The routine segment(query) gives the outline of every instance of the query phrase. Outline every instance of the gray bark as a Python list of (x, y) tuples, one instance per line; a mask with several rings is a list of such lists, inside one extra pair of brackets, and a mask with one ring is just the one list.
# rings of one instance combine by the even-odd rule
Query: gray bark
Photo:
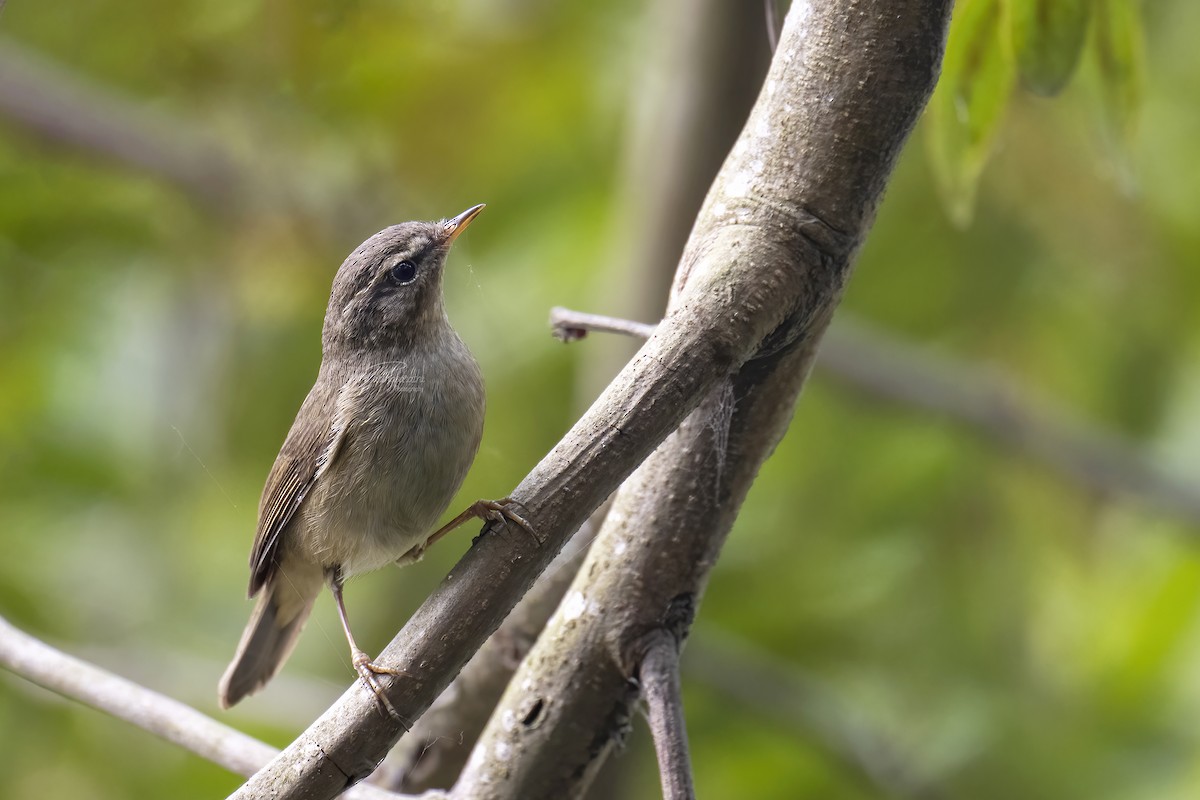
[[(380, 657), (413, 676), (382, 683), (399, 714), (411, 720), (422, 713), (502, 620), (579, 525), (706, 397), (707, 405), (639, 473), (641, 477), (623, 490), (605, 528), (609, 545), (592, 555), (601, 571), (634, 572), (648, 565), (683, 567), (655, 578), (660, 588), (706, 575), (720, 536), (641, 539), (625, 543), (645, 556), (640, 562), (626, 554), (611, 562), (623, 531), (642, 533), (640, 518), (693, 521), (699, 507), (716, 505), (716, 517), (698, 520), (706, 530), (717, 524), (723, 535), (758, 465), (782, 432), (819, 337), (840, 296), (853, 254), (863, 239), (897, 154), (935, 82), (949, 10), (949, 0), (873, 1), (850, 6), (796, 4), (790, 13), (763, 93), (734, 152), (726, 163), (692, 232), (665, 320), (587, 413), (512, 493), (540, 534), (539, 540), (506, 527), (482, 535)], [(377, 713), (375, 697), (356, 686), (237, 793), (235, 797), (331, 797), (370, 772), (404, 731), (401, 723)], [(628, 630), (659, 598), (643, 595), (629, 598), (630, 607), (598, 606), (623, 617), (615, 660), (608, 654), (561, 705), (548, 708), (536, 730), (558, 731), (563, 738), (528, 760), (531, 768), (563, 755), (562, 767), (584, 773), (565, 784), (572, 790), (584, 784), (626, 718), (631, 692)], [(731, 385), (736, 406), (722, 447), (728, 457), (716, 483), (711, 482), (711, 405), (726, 396)], [(656, 629), (668, 623), (681, 634), (696, 594), (684, 594), (655, 609)], [(671, 485), (699, 467), (709, 496), (695, 504)], [(575, 701), (589, 708), (577, 716), (560, 712)], [(570, 654), (573, 664), (596, 653), (595, 647)], [(620, 580), (597, 583), (595, 601)], [(545, 633), (524, 665), (535, 665)], [(540, 791), (507, 796), (570, 796)], [(564, 786), (562, 778), (537, 784)], [(586, 564), (579, 577), (593, 577)], [(504, 765), (520, 772), (524, 763)]]
[[(757, 470), (784, 432), (824, 330), (840, 296), (853, 254), (865, 235), (892, 164), (934, 82), (949, 11), (949, 2), (879, 2), (845, 7), (798, 3), (789, 14), (762, 96), (708, 196), (683, 256), (664, 325), (694, 312), (700, 285), (706, 301), (735, 296), (750, 274), (763, 279), (761, 286), (799, 292), (786, 299), (754, 295), (751, 307), (730, 306), (724, 325), (737, 329), (749, 315), (784, 312), (783, 322), (729, 378), (703, 387), (704, 401), (623, 487), (566, 599), (511, 682), (452, 795), (463, 798), (559, 798), (579, 796), (604, 759), (624, 738), (638, 693), (636, 679), (649, 643), (667, 634), (679, 642), (685, 637), (708, 574)], [(777, 282), (781, 269), (797, 282)], [(662, 365), (669, 370), (689, 367), (677, 361)]]

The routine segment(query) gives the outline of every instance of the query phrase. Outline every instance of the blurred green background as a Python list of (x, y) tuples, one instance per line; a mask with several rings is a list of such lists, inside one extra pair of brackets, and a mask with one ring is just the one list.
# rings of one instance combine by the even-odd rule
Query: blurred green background
[[(649, 4), (482, 0), (450, 2), (80, 2), (52, 5), (11, 1), (0, 15), (0, 587), (0, 613), (28, 632), (283, 746), (347, 686), (352, 672), (329, 596), (323, 597), (294, 657), (265, 692), (226, 714), (216, 710), (215, 685), (247, 619), (246, 566), (260, 487), (319, 363), (319, 330), (333, 270), (364, 237), (397, 220), (446, 217), (480, 201), (489, 207), (452, 253), (446, 287), (449, 315), (484, 367), (490, 398), (485, 442), (456, 505), (505, 494), (564, 433), (591, 396), (605, 343), (595, 337), (568, 348), (550, 339), (545, 319), (554, 304), (619, 315), (640, 307), (619, 263), (630, 233), (630, 134), (648, 82), (674, 31)], [(816, 372), (788, 436), (761, 474), (715, 571), (689, 649), (685, 685), (698, 785), (705, 798), (876, 798), (933, 792), (963, 798), (1175, 800), (1200, 796), (1200, 563), (1194, 543), (1200, 520), (1127, 493), (1103, 493), (951, 420), (876, 398)], [(999, 44), (993, 94), (940, 98), (907, 147), (848, 291), (843, 310), (939, 357), (1013, 376), (1077, 418), (1128, 439), (1177, 477), (1200, 484), (1200, 101), (1200, 5), (1163, 0), (1143, 7), (1142, 82), (1115, 83), (1091, 50), (1058, 98), (1012, 90), (1012, 54)], [(222, 797), (241, 780), (150, 735), (5, 675), (0, 680), (0, 797)], [(419, 566), (361, 577), (346, 592), (361, 644), (377, 652), (470, 543), (466, 532), (442, 542)], [(654, 758), (641, 722), (618, 762), (622, 797), (657, 797)], [(962, 152), (946, 132), (984, 109)], [(957, 70), (943, 89), (984, 85)], [(738, 694), (750, 684), (770, 689), (758, 702)]]

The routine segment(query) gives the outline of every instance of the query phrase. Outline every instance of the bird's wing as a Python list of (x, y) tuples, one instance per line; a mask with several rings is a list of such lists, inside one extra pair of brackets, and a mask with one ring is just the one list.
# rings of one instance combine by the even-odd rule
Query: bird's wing
[(308, 494), (328, 467), (336, 460), (345, 438), (348, 415), (344, 406), (348, 386), (334, 387), (319, 380), (305, 400), (268, 476), (260, 504), (256, 534), (250, 557), (251, 577), (248, 594), (253, 597), (272, 576), (276, 568), (279, 549), (288, 526)]

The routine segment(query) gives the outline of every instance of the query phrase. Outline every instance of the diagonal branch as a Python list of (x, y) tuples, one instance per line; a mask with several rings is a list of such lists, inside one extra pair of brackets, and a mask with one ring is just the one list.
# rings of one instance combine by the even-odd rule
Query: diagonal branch
[[(877, 0), (848, 7), (793, 5), (765, 91), (742, 137), (693, 231), (665, 320), (589, 411), (511, 494), (542, 537), (539, 543), (520, 531), (492, 530), (481, 537), (381, 655), (380, 660), (415, 677), (382, 682), (392, 704), (406, 720), (418, 717), (453, 678), (587, 516), (715, 389), (758, 354), (748, 374), (757, 375), (773, 363), (799, 367), (786, 353), (806, 349), (819, 335), (840, 295), (852, 255), (861, 242), (899, 150), (933, 84), (942, 45), (949, 0), (882, 4)], [(235, 795), (242, 798), (330, 797), (370, 773), (404, 731), (401, 723), (377, 714), (374, 697), (356, 686)]]
[[(1089, 489), (1104, 494), (1129, 495), (1193, 523), (1200, 523), (1200, 493), (1194, 481), (1182, 475), (1135, 443), (1099, 426), (1089, 425), (994, 370), (987, 370), (930, 352), (886, 334), (861, 321), (840, 314), (824, 338), (815, 365), (816, 370), (871, 396), (932, 413), (966, 425), (970, 430), (1000, 446), (1009, 448), (1043, 463)], [(552, 333), (564, 341), (578, 340), (591, 331), (648, 338), (655, 325), (556, 307), (551, 312)]]
[(927, 349), (885, 335), (858, 320), (840, 319), (823, 345), (818, 364), (828, 375), (867, 394), (959, 422), (978, 436), (1037, 460), (1102, 495), (1128, 495), (1194, 524), (1200, 523), (1200, 489), (1194, 477), (1183, 475), (1143, 447), (1111, 430), (1087, 423), (995, 369), (982, 368), (935, 355)]
[(229, 221), (251, 210), (283, 211), (305, 219), (306, 224), (327, 231), (358, 231), (377, 214), (377, 200), (383, 195), (394, 196), (394, 189), (370, 180), (364, 171), (349, 190), (338, 192), (339, 202), (330, 203), (321, 192), (313, 192), (311, 173), (297, 173), (294, 167), (300, 156), (281, 157), (263, 146), (247, 155), (205, 131), (200, 120), (179, 118), (157, 110), (148, 110), (147, 104), (88, 78), (11, 39), (0, 37), (0, 118), (40, 140), (155, 177), (179, 188), (198, 209)]
[[(0, 665), (11, 672), (53, 692), (110, 714), (180, 746), (233, 772), (251, 776), (278, 753), (273, 747), (222, 724), (184, 704), (61, 652), (25, 633), (0, 617)], [(403, 796), (368, 786), (361, 786), (344, 796), (361, 800), (400, 800)]]
[(372, 778), (372, 782), (390, 789), (413, 792), (433, 787), (451, 786), (459, 774), (469, 753), (521, 659), (525, 656), (570, 585), (586, 550), (594, 538), (608, 510), (607, 502), (589, 518), (537, 582), (437, 700), (393, 750)]

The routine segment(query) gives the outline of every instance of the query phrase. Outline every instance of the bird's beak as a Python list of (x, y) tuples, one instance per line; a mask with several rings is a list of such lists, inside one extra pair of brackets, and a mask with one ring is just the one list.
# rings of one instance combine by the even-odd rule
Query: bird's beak
[(453, 218), (446, 221), (442, 224), (442, 232), (446, 246), (449, 246), (457, 237), (486, 206), (483, 204), (479, 204), (470, 208)]

